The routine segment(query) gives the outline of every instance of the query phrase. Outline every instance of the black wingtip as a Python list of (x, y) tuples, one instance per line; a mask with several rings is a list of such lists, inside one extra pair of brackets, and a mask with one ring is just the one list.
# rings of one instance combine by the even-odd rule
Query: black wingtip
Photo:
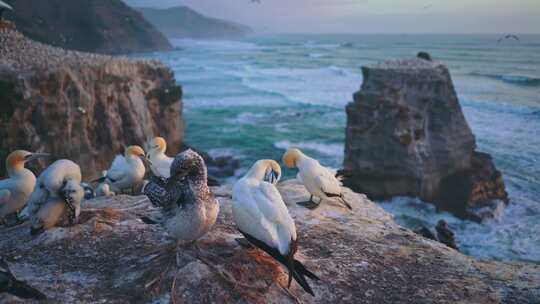
[(146, 216), (143, 216), (139, 218), (146, 224), (151, 225), (155, 225), (159, 223), (153, 219), (150, 218)]
[(9, 294), (10, 293), (18, 297), (23, 299), (27, 299), (46, 300), (47, 298), (43, 293), (36, 289), (30, 286), (23, 282), (18, 281), (14, 281), (12, 286), (9, 290)]
[(107, 178), (108, 177), (105, 176), (101, 177), (91, 181), (91, 183), (100, 183), (104, 182)]

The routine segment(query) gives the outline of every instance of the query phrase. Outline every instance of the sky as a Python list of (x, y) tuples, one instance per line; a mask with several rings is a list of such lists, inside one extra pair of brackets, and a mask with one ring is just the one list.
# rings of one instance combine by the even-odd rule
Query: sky
[(260, 0), (260, 4), (245, 0), (124, 0), (132, 6), (157, 7), (168, 7), (180, 5), (186, 5), (206, 15), (242, 23), (250, 26), (258, 33), (540, 33), (540, 0)]

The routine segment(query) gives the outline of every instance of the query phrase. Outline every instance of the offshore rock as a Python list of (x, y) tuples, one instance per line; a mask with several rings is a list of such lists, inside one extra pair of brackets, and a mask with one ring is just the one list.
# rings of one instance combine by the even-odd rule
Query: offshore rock
[[(436, 204), (439, 208), (451, 211), (458, 215), (478, 220), (476, 209), (492, 206), (493, 200), (508, 201), (501, 173), (496, 170), (490, 157), (486, 154), (475, 152), (476, 142), (462, 112), (448, 69), (442, 64), (423, 59), (413, 59), (390, 61), (362, 68), (364, 80), (360, 91), (354, 94), (354, 102), (347, 104), (347, 122), (344, 167), (343, 173), (346, 185), (375, 199), (387, 199), (397, 196), (413, 196)], [(494, 218), (494, 211), (481, 214)]]
[[(287, 290), (287, 272), (260, 250), (242, 248), (234, 239), (240, 237), (234, 225), (231, 212), (231, 187), (212, 188), (221, 205), (219, 218), (213, 229), (198, 242), (198, 250), (188, 245), (181, 245), (177, 259), (169, 246), (170, 242), (161, 226), (144, 224), (140, 217), (154, 218), (157, 212), (145, 197), (118, 196), (91, 200), (84, 203), (79, 224), (68, 228), (55, 228), (35, 237), (30, 236), (28, 223), (10, 228), (0, 228), (0, 252), (9, 261), (10, 267), (16, 277), (45, 293), (51, 303), (212, 303), (218, 301), (225, 303), (490, 303), (537, 303), (540, 298), (540, 265), (517, 263), (483, 262), (464, 255), (440, 243), (426, 239), (397, 225), (389, 214), (362, 195), (345, 190), (345, 196), (354, 208), (351, 212), (336, 202), (326, 202), (313, 212), (299, 206), (294, 202), (306, 200), (310, 195), (296, 180), (281, 182), (278, 187), (296, 223), (299, 237), (299, 259), (322, 279), (318, 282), (311, 282), (316, 297), (309, 296), (295, 283)], [(0, 294), (0, 303), (27, 303), (12, 296)]]

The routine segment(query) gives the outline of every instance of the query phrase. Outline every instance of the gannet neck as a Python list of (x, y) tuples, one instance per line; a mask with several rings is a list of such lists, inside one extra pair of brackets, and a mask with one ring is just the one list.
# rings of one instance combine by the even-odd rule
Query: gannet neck
[(264, 179), (268, 168), (271, 168), (277, 172), (281, 173), (281, 168), (277, 162), (273, 160), (267, 159), (263, 160), (260, 160), (255, 163), (246, 174), (243, 178), (252, 178), (261, 181)]

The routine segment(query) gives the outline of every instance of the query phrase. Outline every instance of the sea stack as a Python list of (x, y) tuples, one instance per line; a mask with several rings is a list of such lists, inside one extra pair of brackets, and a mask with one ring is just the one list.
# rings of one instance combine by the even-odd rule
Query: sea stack
[(501, 174), (495, 167), (489, 155), (476, 152), (475, 138), (464, 116), (447, 67), (440, 63), (416, 58), (412, 59), (389, 61), (362, 68), (364, 80), (361, 89), (353, 95), (354, 101), (347, 105), (347, 122), (344, 167), (345, 184), (360, 192), (366, 193), (371, 199), (387, 199), (397, 196), (413, 196), (432, 203), (442, 209), (480, 221), (495, 217), (508, 200)]

